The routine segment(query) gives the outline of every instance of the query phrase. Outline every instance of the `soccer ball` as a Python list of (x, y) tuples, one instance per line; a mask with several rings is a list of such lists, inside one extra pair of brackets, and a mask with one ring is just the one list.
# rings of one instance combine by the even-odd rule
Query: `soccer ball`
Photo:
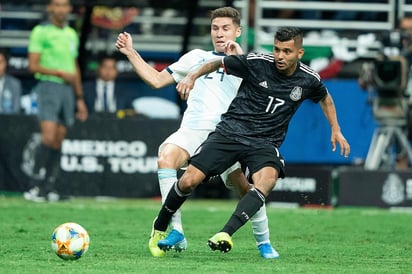
[(89, 247), (90, 241), (89, 236), (86, 230), (80, 225), (72, 222), (68, 222), (60, 225), (53, 231), (51, 239), (51, 244), (52, 248), (56, 255), (65, 260), (74, 260), (79, 259), (82, 255), (86, 253)]

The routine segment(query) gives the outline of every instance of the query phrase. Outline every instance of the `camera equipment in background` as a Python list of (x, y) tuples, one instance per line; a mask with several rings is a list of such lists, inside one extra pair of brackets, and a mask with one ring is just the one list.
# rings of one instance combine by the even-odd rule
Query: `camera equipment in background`
[(368, 66), (369, 71), (363, 74), (371, 79), (367, 79), (371, 84), (374, 95), (372, 98), (373, 114), (379, 126), (375, 130), (368, 152), (364, 167), (370, 170), (375, 170), (379, 168), (391, 168), (395, 165), (398, 154), (403, 153), (408, 157), (409, 163), (412, 163), (412, 149), (408, 140), (405, 128), (408, 123), (408, 100), (405, 94), (408, 78), (408, 62), (404, 55), (406, 54), (405, 48), (409, 46), (411, 39), (403, 32), (393, 31), (382, 36), (383, 54), (377, 58)]

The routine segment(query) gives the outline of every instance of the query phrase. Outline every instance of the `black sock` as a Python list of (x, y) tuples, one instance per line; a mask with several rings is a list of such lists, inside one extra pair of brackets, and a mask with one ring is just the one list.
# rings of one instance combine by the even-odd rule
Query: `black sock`
[(56, 191), (55, 187), (55, 183), (60, 170), (60, 166), (61, 150), (59, 149), (50, 149), (48, 161), (47, 160), (46, 167), (47, 172), (46, 174), (45, 185), (44, 187), (46, 192), (55, 191)]
[(35, 180), (41, 182), (46, 178), (47, 168), (47, 163), (51, 154), (53, 149), (52, 148), (41, 143), (37, 148), (34, 153), (34, 161), (33, 172), (31, 177)]
[(260, 208), (265, 202), (265, 198), (263, 194), (259, 190), (252, 188), (239, 202), (234, 212), (226, 224), (220, 232), (227, 232), (230, 236), (233, 234), (251, 218)]
[(162, 207), (154, 224), (154, 229), (162, 231), (166, 231), (166, 230), (173, 215), (181, 206), (191, 193), (184, 193), (180, 190), (178, 186), (178, 182), (175, 183), (170, 190), (166, 199)]

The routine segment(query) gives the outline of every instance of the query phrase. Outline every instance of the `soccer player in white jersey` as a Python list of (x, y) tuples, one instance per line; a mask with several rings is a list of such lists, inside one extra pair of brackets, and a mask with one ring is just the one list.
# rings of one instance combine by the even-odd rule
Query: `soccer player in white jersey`
[[(225, 112), (234, 97), (241, 82), (240, 78), (230, 76), (224, 73), (222, 68), (197, 80), (187, 102), (187, 108), (184, 113), (179, 129), (165, 140), (159, 147), (158, 168), (158, 178), (163, 203), (171, 188), (177, 180), (177, 170), (185, 166), (197, 148), (215, 128), (220, 119), (221, 114)], [(232, 43), (241, 35), (240, 18), (240, 13), (232, 7), (221, 7), (210, 12), (211, 24), (211, 37), (215, 51), (207, 51), (196, 49), (185, 54), (176, 62), (172, 64), (162, 71), (158, 71), (144, 61), (140, 55), (133, 48), (132, 37), (127, 33), (120, 33), (115, 46), (127, 57), (137, 74), (151, 87), (156, 89), (177, 83), (191, 71), (195, 70), (208, 60), (213, 59), (220, 55), (243, 54), (242, 50), (237, 43)], [(174, 214), (169, 225), (172, 229), (167, 236), (165, 232), (155, 239), (151, 237), (149, 244), (149, 250), (154, 257), (164, 256), (165, 252), (172, 248), (177, 251), (181, 251), (187, 248), (187, 244), (182, 225), (180, 210)], [(251, 219), (253, 231), (260, 254), (265, 258), (278, 258), (279, 255), (270, 243), (268, 223), (265, 206), (263, 206)], [(237, 189), (241, 196), (245, 195), (249, 190), (250, 186), (237, 163), (220, 176), (226, 186)]]

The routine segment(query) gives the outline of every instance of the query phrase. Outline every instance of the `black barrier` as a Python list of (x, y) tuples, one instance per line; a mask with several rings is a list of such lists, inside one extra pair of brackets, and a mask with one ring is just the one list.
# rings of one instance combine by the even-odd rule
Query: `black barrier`
[[(121, 197), (152, 197), (160, 195), (157, 180), (157, 153), (158, 147), (164, 139), (178, 128), (180, 121), (164, 119), (150, 119), (140, 116), (127, 116), (123, 119), (119, 119), (112, 115), (94, 114), (84, 123), (77, 121), (74, 127), (70, 129), (62, 147), (61, 167), (62, 171), (57, 183), (58, 188), (62, 193), (77, 196), (95, 196), (99, 195)], [(33, 116), (19, 115), (8, 116), (0, 114), (0, 190), (21, 192), (28, 188), (28, 176), (33, 164), (33, 149), (40, 141), (37, 119)], [(332, 168), (319, 166), (297, 166), (287, 165), (287, 179), (279, 180), (275, 190), (268, 196), (268, 201), (279, 201), (297, 203), (301, 205), (308, 204), (331, 205), (332, 181), (331, 176)], [(201, 185), (191, 197), (198, 198), (228, 198), (230, 194), (222, 184), (214, 184), (206, 183)], [(231, 196), (237, 197), (236, 193)]]
[[(113, 115), (100, 115), (96, 114), (89, 117), (87, 121), (83, 123), (78, 121), (70, 130), (62, 145), (61, 170), (61, 175), (57, 183), (58, 189), (64, 194), (83, 196), (89, 196), (104, 195), (122, 197), (151, 197), (160, 195), (157, 182), (157, 153), (158, 147), (164, 139), (178, 128), (180, 121), (165, 119), (150, 119), (140, 116), (131, 116), (120, 120)], [(28, 186), (28, 179), (27, 175), (32, 167), (32, 150), (39, 141), (38, 125), (35, 117), (22, 115), (12, 116), (0, 115), (0, 190), (13, 191), (24, 191)]]
[(17, 115), (0, 115), (0, 190), (15, 191), (22, 191), (28, 186), (27, 178), (20, 168), (22, 160), (22, 154), (23, 148), (28, 140), (31, 138), (32, 133), (38, 131), (38, 125), (35, 118), (31, 116)]
[(412, 207), (412, 171), (373, 171), (365, 170), (361, 168), (357, 169), (351, 168), (342, 168), (339, 172), (339, 197), (338, 199), (339, 205), (352, 206), (374, 206), (387, 208), (390, 207)]
[(332, 205), (333, 189), (333, 180), (332, 176), (333, 172), (333, 168), (324, 166), (311, 166), (287, 165), (286, 170), (286, 177), (283, 179), (279, 179), (274, 189), (267, 198), (267, 202), (280, 202), (295, 203), (301, 206), (306, 205), (318, 205), (327, 206)]

